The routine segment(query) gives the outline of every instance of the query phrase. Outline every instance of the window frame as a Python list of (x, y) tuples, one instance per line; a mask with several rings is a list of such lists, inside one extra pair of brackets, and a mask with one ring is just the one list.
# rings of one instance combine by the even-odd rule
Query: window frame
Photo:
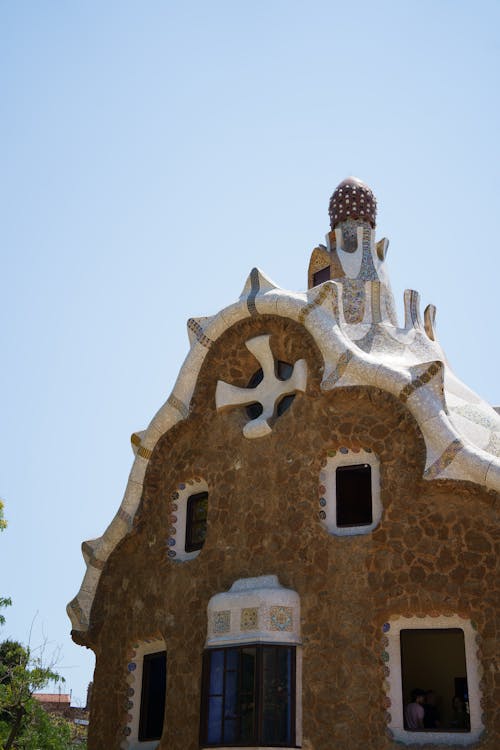
[(193, 519), (196, 507), (196, 502), (202, 500), (202, 499), (207, 501), (207, 514), (204, 519), (205, 531), (205, 537), (208, 526), (208, 491), (205, 490), (200, 492), (189, 495), (187, 499), (186, 510), (185, 539), (184, 548), (186, 553), (189, 553), (201, 550), (205, 542), (205, 538), (204, 539), (200, 542), (193, 541), (193, 534), (195, 527), (201, 526), (203, 522), (195, 520)]
[[(186, 551), (188, 501), (191, 496), (205, 492), (208, 492), (208, 501), (210, 501), (210, 491), (207, 483), (204, 479), (198, 478), (183, 481), (175, 488), (170, 497), (170, 512), (169, 520), (171, 525), (170, 532), (167, 542), (167, 556), (174, 562), (182, 563), (196, 558), (200, 553), (203, 546), (190, 552)], [(207, 532), (208, 530), (208, 518), (207, 520)]]
[[(381, 499), (380, 476), (380, 463), (378, 457), (371, 449), (350, 448), (344, 447), (328, 450), (325, 462), (320, 472), (319, 497), (319, 520), (329, 533), (338, 536), (351, 536), (371, 533), (380, 523), (383, 511)], [(357, 465), (369, 465), (371, 470), (371, 490), (372, 522), (368, 524), (344, 525), (339, 526), (337, 522), (337, 469)]]
[[(478, 741), (484, 730), (484, 726), (481, 706), (480, 667), (477, 651), (477, 632), (470, 621), (458, 615), (449, 616), (436, 614), (435, 616), (413, 617), (402, 617), (392, 616), (383, 626), (383, 647), (382, 658), (385, 665), (387, 689), (386, 704), (388, 708), (388, 731), (395, 741), (408, 745), (425, 743), (458, 747), (474, 744)], [(459, 629), (463, 631), (464, 639), (466, 674), (468, 688), (470, 719), (470, 731), (452, 731), (408, 730), (404, 728), (403, 679), (401, 657), (401, 643), (400, 634), (401, 630), (424, 630), (422, 629), (442, 630)]]
[[(339, 529), (370, 526), (373, 522), (373, 490), (372, 469), (371, 464), (367, 463), (362, 463), (358, 464), (343, 464), (336, 467), (335, 474), (335, 479), (336, 487), (335, 491), (336, 503), (336, 525)], [(364, 483), (369, 484), (369, 510), (370, 520), (361, 522), (339, 522), (340, 510), (345, 516), (347, 503), (345, 498), (342, 498), (342, 503), (340, 503), (339, 492), (339, 486), (342, 478), (355, 470), (361, 469), (363, 474), (368, 475), (368, 481), (364, 480)], [(350, 490), (343, 489), (348, 494)]]
[[(293, 748), (297, 747), (297, 667), (298, 663), (297, 646), (291, 643), (259, 642), (243, 643), (217, 646), (205, 649), (203, 656), (202, 687), (201, 700), (199, 743), (201, 748), (258, 747), (268, 747)], [(244, 649), (254, 648), (256, 653), (253, 694), (255, 703), (253, 734), (251, 738), (235, 742), (228, 742), (223, 739), (224, 725), (224, 715), (220, 722), (221, 741), (216, 743), (208, 743), (208, 709), (210, 696), (211, 661), (213, 652), (220, 651), (224, 652), (224, 682), (226, 673), (227, 651), (237, 651), (239, 656), (237, 665), (241, 665), (241, 655)], [(264, 684), (263, 675), (263, 656), (265, 648), (271, 648), (276, 652), (281, 649), (289, 652), (291, 657), (289, 694), (290, 710), (288, 729), (290, 742), (275, 744), (262, 741), (263, 731), (264, 702), (263, 695)], [(223, 708), (225, 698), (223, 694)]]
[[(127, 664), (127, 696), (128, 720), (124, 730), (128, 745), (128, 750), (156, 750), (160, 740), (140, 740), (141, 709), (143, 704), (143, 679), (144, 659), (155, 653), (166, 652), (165, 706), (168, 700), (168, 654), (164, 640), (156, 637), (142, 639), (131, 646), (129, 653), (129, 660)], [(163, 718), (163, 729), (167, 720), (166, 706)]]
[(147, 734), (146, 717), (147, 704), (151, 701), (151, 697), (149, 688), (151, 679), (151, 664), (154, 659), (160, 657), (164, 658), (165, 680), (163, 688), (163, 703), (165, 703), (166, 697), (167, 661), (167, 654), (165, 649), (144, 654), (142, 660), (141, 695), (139, 714), (138, 741), (142, 743), (161, 740), (165, 718), (165, 707), (163, 704), (162, 730), (158, 736), (144, 736)]

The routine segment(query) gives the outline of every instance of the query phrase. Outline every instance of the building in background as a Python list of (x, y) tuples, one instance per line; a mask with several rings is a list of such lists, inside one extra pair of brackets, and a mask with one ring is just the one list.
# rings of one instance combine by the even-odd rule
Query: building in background
[(500, 686), (494, 659), (498, 657), (498, 493), (500, 489), (500, 416), (454, 376), (437, 339), (432, 305), (421, 316), (417, 291), (405, 292), (405, 324), (399, 325), (386, 268), (387, 239), (375, 239), (376, 202), (370, 188), (353, 177), (338, 185), (330, 202), (331, 232), (310, 258), (307, 292), (286, 292), (254, 268), (238, 300), (214, 316), (187, 321), (191, 347), (171, 395), (145, 431), (131, 436), (135, 458), (123, 502), (103, 537), (82, 544), (87, 570), (80, 592), (69, 605), (73, 639), (96, 653), (89, 748), (194, 750), (215, 747), (302, 747), (310, 750), (394, 748), (396, 743), (457, 747), (474, 743), (485, 750), (496, 750), (500, 743)]

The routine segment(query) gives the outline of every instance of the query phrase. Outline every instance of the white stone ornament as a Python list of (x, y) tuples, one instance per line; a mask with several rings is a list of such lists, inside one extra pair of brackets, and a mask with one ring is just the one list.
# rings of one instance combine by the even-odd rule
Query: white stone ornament
[(297, 360), (293, 367), (293, 371), (289, 379), (284, 381), (278, 378), (275, 373), (275, 359), (270, 347), (270, 335), (266, 334), (248, 340), (245, 345), (258, 361), (261, 366), (263, 373), (262, 381), (254, 388), (241, 388), (219, 380), (217, 384), (215, 397), (217, 411), (230, 407), (248, 405), (257, 402), (261, 404), (263, 410), (259, 417), (249, 421), (243, 429), (243, 433), (246, 438), (252, 439), (262, 437), (270, 433), (272, 429), (268, 421), (274, 414), (277, 403), (285, 396), (300, 391), (305, 391), (307, 379), (307, 362), (303, 359)]

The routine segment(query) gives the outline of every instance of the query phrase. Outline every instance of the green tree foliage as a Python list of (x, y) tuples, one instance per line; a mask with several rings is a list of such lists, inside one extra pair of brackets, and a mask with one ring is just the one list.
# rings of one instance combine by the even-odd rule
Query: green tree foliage
[(2, 500), (0, 500), (0, 531), (2, 531), (6, 528), (7, 524), (7, 522), (4, 518), (4, 504)]
[(42, 690), (50, 682), (60, 682), (64, 680), (52, 668), (44, 666), (40, 657), (34, 658), (30, 650), (16, 641), (6, 640), (0, 644), (0, 750), (68, 750), (75, 747), (85, 747), (81, 743), (73, 741), (75, 734), (70, 723), (63, 718), (47, 714), (33, 697), (33, 693)]
[[(7, 522), (4, 518), (4, 504), (2, 500), (0, 500), (0, 532), (4, 530), (7, 526)], [(7, 597), (0, 597), (0, 609), (4, 608), (11, 605), (11, 599)], [(0, 625), (3, 625), (5, 622), (5, 617), (0, 612)]]

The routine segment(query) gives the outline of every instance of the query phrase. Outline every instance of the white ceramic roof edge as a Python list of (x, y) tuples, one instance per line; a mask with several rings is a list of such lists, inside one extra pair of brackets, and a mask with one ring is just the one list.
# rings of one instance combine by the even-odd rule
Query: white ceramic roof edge
[[(188, 320), (190, 348), (170, 396), (153, 418), (146, 431), (133, 436), (135, 458), (120, 508), (101, 538), (82, 544), (87, 569), (79, 592), (66, 608), (75, 630), (88, 630), (91, 607), (101, 572), (109, 555), (131, 528), (140, 503), (147, 464), (159, 439), (177, 423), (188, 417), (190, 404), (202, 364), (212, 344), (230, 327), (241, 320), (266, 314), (293, 319), (301, 324), (311, 335), (323, 356), (325, 367), (322, 389), (326, 391), (337, 387), (374, 386), (390, 393), (407, 405), (420, 427), (426, 444), (427, 456), (424, 478), (429, 480), (444, 478), (472, 481), (500, 493), (500, 459), (458, 432), (448, 417), (444, 374), (448, 367), (442, 348), (423, 328), (418, 307), (418, 294), (409, 289), (405, 293), (406, 320), (404, 329), (388, 325), (387, 320), (371, 323), (374, 335), (390, 336), (389, 353), (381, 346), (373, 353), (365, 351), (347, 335), (352, 326), (345, 323), (342, 301), (342, 284), (336, 281), (328, 281), (303, 293), (290, 292), (279, 288), (260, 269), (253, 268), (239, 300), (213, 316)], [(475, 394), (474, 406), (486, 410), (488, 419), (495, 415), (495, 435), (500, 436), (500, 418), (494, 410)], [(391, 360), (391, 345), (399, 347), (396, 366)], [(467, 409), (470, 405), (466, 395), (472, 391), (464, 386), (461, 396)], [(423, 360), (415, 364), (420, 352), (424, 354)], [(367, 286), (381, 282), (365, 282)], [(434, 380), (440, 381), (437, 390)], [(454, 375), (450, 379), (459, 383)]]

